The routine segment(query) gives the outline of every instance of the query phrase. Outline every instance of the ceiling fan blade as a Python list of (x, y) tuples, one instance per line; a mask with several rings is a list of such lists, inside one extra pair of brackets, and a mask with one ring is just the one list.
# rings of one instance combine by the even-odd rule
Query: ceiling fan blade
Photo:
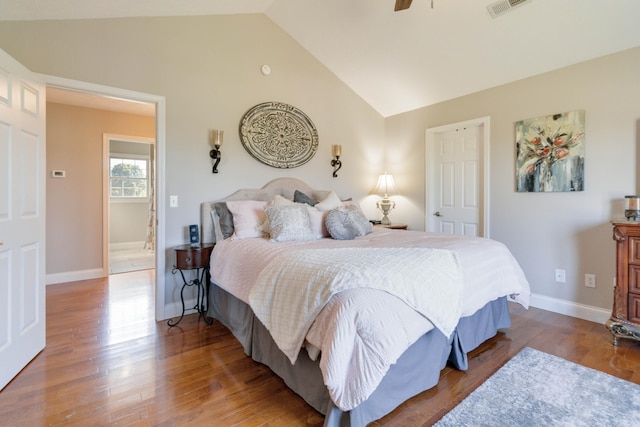
[(395, 4), (394, 11), (398, 11), (408, 9), (410, 6), (412, 2), (412, 0), (396, 0)]

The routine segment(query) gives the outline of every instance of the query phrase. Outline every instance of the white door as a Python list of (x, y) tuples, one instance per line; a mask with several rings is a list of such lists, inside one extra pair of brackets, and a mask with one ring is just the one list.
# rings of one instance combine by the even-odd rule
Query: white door
[(485, 221), (485, 196), (484, 179), (486, 171), (485, 158), (485, 122), (467, 122), (459, 124), (427, 130), (426, 163), (427, 170), (426, 197), (426, 230), (468, 236), (487, 236)]
[(0, 243), (0, 336), (0, 389), (4, 388), (45, 346), (45, 175), (46, 167), (45, 138), (46, 134), (45, 113), (46, 98), (44, 85), (36, 82), (35, 76), (6, 53), (0, 49)]

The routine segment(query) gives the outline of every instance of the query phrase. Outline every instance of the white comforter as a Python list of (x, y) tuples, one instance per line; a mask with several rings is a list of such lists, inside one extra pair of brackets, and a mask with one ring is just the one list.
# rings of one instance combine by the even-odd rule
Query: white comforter
[[(432, 323), (397, 297), (376, 289), (360, 289), (341, 292), (332, 297), (313, 323), (306, 336), (307, 342), (322, 352), (320, 367), (333, 402), (342, 410), (349, 410), (366, 400), (378, 385), (391, 364), (395, 363), (401, 354), (421, 336), (434, 327)], [(461, 316), (470, 316), (487, 303), (507, 294), (527, 308), (530, 294), (529, 286), (519, 266), (507, 248), (501, 243), (488, 239), (463, 237), (441, 234), (381, 229), (376, 229), (372, 234), (349, 241), (326, 239), (310, 242), (270, 242), (266, 239), (226, 240), (217, 244), (212, 254), (211, 277), (214, 282), (249, 305), (249, 295), (261, 271), (272, 263), (277, 256), (287, 252), (310, 248), (381, 247), (417, 247), (450, 249), (456, 252), (464, 276)]]
[(428, 319), (449, 338), (459, 321), (462, 303), (462, 274), (455, 251), (427, 248), (335, 248), (330, 249), (304, 249), (282, 254), (261, 272), (250, 293), (249, 302), (255, 314), (270, 332), (279, 349), (294, 363), (302, 346), (305, 336), (315, 318), (333, 295), (350, 289), (369, 288), (385, 291), (399, 298)]

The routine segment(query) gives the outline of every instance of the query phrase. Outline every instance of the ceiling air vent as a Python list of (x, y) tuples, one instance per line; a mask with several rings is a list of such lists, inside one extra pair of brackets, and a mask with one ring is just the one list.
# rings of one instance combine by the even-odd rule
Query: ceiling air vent
[(533, 0), (502, 0), (498, 1), (486, 7), (493, 19), (504, 14), (510, 11), (514, 8), (530, 2)]

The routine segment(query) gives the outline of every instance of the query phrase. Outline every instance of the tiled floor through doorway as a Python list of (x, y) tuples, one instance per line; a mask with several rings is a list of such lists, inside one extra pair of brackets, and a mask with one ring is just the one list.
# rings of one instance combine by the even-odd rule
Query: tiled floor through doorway
[(111, 250), (109, 254), (109, 273), (114, 274), (155, 268), (154, 252), (151, 250), (144, 249), (144, 244), (142, 243), (139, 248), (124, 248)]

